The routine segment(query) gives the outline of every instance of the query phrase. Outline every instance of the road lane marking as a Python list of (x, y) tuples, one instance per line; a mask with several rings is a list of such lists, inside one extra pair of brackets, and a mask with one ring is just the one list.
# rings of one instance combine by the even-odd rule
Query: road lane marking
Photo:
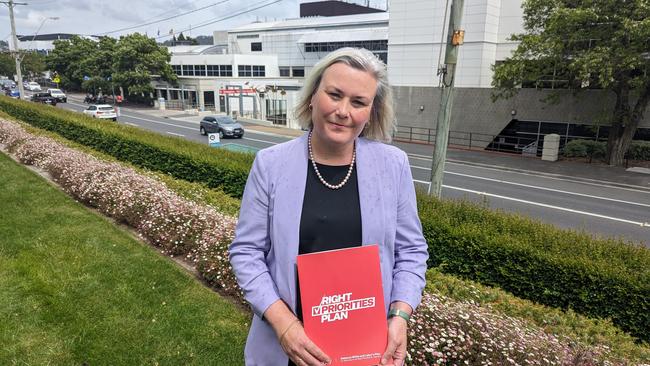
[(647, 204), (616, 199), (573, 192), (531, 185), (490, 178), (471, 175), (467, 174), (445, 171), (445, 174), (457, 175), (460, 176), (477, 179), (523, 187), (560, 193), (573, 195), (590, 198), (603, 200), (626, 204), (646, 207), (650, 207), (650, 204)]
[(140, 127), (139, 125), (132, 123), (128, 122), (124, 122), (124, 124), (125, 124), (136, 127)]
[[(576, 180), (551, 176), (547, 175), (550, 173), (539, 172), (526, 170), (520, 171), (515, 171), (507, 169), (500, 169), (497, 167), (482, 166), (478, 165), (446, 160), (445, 164), (460, 165), (466, 167), (489, 170), (536, 177), (540, 177), (545, 179), (549, 179), (589, 185), (608, 188), (625, 190), (634, 192), (649, 193), (647, 190), (641, 190), (633, 188), (638, 186), (620, 183), (597, 180), (586, 178), (579, 178), (582, 180)], [(412, 158), (421, 160), (432, 161), (432, 159), (423, 155), (409, 153), (408, 156)], [(431, 168), (416, 166), (410, 166), (413, 168), (424, 170), (431, 170)], [(611, 183), (609, 184), (600, 184), (594, 182), (600, 182)]]
[(643, 227), (650, 227), (650, 223), (646, 222), (642, 222), (613, 217), (589, 212), (552, 205), (531, 201), (514, 198), (500, 195), (457, 187), (446, 185), (441, 186), (445, 188), (486, 196), (532, 205), (548, 208), (595, 217), (620, 222), (631, 224)]
[(167, 132), (166, 130), (166, 133), (171, 135), (183, 137), (186, 137), (186, 135), (174, 133), (172, 132)]
[[(648, 194), (649, 192), (646, 190), (635, 189), (634, 187), (640, 187), (633, 185), (585, 178), (580, 178), (580, 180), (574, 180), (565, 178), (561, 178), (553, 176), (549, 176), (549, 173), (539, 172), (526, 170), (524, 171), (514, 171), (506, 169), (501, 169), (457, 162), (446, 161), (446, 164), (459, 165), (466, 167), (471, 167), (475, 168), (523, 175), (547, 179), (570, 182), (580, 184), (585, 184), (600, 187), (624, 190)], [(593, 183), (596, 182), (604, 182), (610, 184), (605, 184)]]

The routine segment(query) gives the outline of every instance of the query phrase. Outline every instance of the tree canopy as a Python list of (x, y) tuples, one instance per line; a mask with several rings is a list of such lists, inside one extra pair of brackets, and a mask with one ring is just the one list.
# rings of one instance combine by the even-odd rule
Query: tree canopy
[[(31, 52), (21, 51), (21, 55), (22, 59), (21, 68), (22, 73), (25, 78), (34, 78), (40, 76), (46, 69), (44, 60), (44, 56), (36, 52)], [(15, 61), (10, 52), (0, 52), (0, 75), (7, 76), (13, 76), (16, 72)]]
[(607, 153), (609, 164), (620, 165), (650, 100), (650, 3), (646, 0), (524, 0), (522, 7), (524, 12), (524, 33), (511, 36), (511, 40), (519, 42), (518, 46), (511, 56), (502, 63), (495, 66), (493, 84), (496, 88), (495, 97), (511, 97), (522, 84), (544, 87), (542, 80), (561, 80), (558, 86), (576, 91), (592, 88), (610, 90), (616, 97), (612, 110)]
[(151, 84), (151, 76), (156, 75), (171, 82), (176, 82), (176, 77), (169, 64), (171, 57), (166, 48), (159, 46), (154, 39), (138, 33), (134, 33), (117, 39), (109, 37), (102, 37), (99, 41), (95, 41), (75, 36), (69, 40), (58, 40), (54, 42), (55, 48), (47, 58), (47, 64), (50, 69), (59, 73), (64, 87), (76, 89), (94, 90), (100, 87), (107, 91), (110, 86), (121, 87), (125, 90), (127, 95), (137, 95), (146, 94), (153, 91)]

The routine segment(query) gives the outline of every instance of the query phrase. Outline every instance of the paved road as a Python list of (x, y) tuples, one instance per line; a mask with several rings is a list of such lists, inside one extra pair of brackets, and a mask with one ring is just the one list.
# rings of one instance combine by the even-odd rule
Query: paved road
[[(570, 228), (608, 237), (619, 237), (650, 246), (650, 188), (612, 185), (604, 181), (586, 181), (565, 176), (553, 176), (531, 171), (512, 171), (493, 166), (482, 166), (456, 161), (447, 161), (445, 169), (443, 196), (447, 198), (462, 198), (485, 203), (492, 208), (523, 214), (563, 228)], [(199, 117), (172, 119), (158, 117), (124, 108), (118, 122), (139, 127), (167, 135), (179, 137), (206, 144), (208, 138), (198, 133)], [(415, 184), (427, 188), (431, 172), (430, 154), (422, 154), (428, 148), (418, 145), (399, 143), (399, 147), (408, 153)], [(240, 140), (224, 140), (224, 143), (237, 143), (259, 149), (286, 141), (291, 138), (280, 135), (254, 132), (248, 127), (245, 137)], [(80, 111), (86, 106), (79, 101), (72, 100), (66, 104), (59, 104), (60, 107)]]

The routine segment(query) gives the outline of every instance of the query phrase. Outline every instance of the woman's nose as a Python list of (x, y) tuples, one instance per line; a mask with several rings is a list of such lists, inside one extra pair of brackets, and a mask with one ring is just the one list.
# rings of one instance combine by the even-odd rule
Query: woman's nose
[(346, 118), (349, 116), (350, 108), (349, 102), (345, 100), (341, 100), (338, 105), (337, 112), (338, 117), (342, 118)]

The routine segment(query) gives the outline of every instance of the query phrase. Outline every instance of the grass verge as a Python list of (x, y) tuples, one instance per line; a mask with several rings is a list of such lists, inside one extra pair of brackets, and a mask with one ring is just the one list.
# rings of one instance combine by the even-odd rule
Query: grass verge
[(0, 364), (212, 364), (215, 360), (230, 365), (243, 364), (243, 349), (249, 318), (233, 305), (203, 286), (171, 261), (135, 240), (130, 234), (99, 215), (88, 210), (33, 173), (0, 154), (0, 281)]

